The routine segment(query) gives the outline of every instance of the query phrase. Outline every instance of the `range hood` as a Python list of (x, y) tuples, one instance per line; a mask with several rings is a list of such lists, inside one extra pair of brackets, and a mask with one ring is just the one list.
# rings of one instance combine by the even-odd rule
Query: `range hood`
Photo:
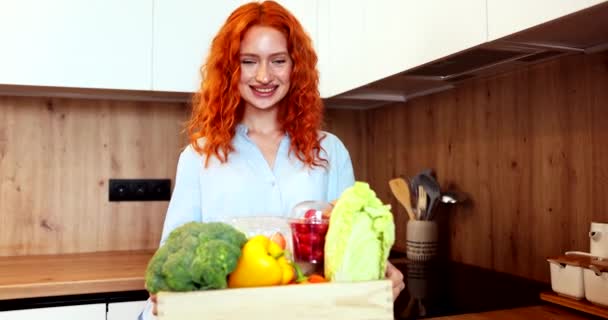
[(608, 4), (596, 6), (495, 41), (489, 42), (409, 70), (404, 71), (325, 100), (328, 107), (339, 108), (370, 109), (394, 102), (404, 102), (414, 98), (450, 89), (470, 79), (486, 77), (513, 70), (566, 55), (581, 54), (589, 54), (608, 50)]

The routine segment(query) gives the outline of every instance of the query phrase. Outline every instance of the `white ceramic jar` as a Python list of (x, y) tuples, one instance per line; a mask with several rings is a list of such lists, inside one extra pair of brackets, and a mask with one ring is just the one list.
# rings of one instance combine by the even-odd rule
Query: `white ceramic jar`
[(547, 260), (550, 265), (551, 286), (553, 291), (560, 295), (579, 300), (585, 298), (585, 289), (582, 263), (579, 256), (568, 255), (549, 258)]
[(584, 269), (584, 278), (585, 296), (587, 300), (593, 303), (604, 307), (608, 307), (608, 264), (601, 265), (599, 260), (591, 263), (588, 267)]
[(591, 222), (591, 225), (589, 234), (590, 242), (590, 254), (593, 256), (599, 257), (603, 259), (608, 259), (608, 223)]

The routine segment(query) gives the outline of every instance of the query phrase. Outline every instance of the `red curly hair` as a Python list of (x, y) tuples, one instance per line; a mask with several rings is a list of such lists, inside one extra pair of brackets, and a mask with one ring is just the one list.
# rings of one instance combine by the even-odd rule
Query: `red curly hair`
[[(323, 111), (323, 106), (318, 89), (317, 55), (314, 51), (311, 40), (295, 17), (286, 9), (274, 1), (265, 1), (261, 3), (253, 2), (240, 6), (231, 14), (211, 43), (210, 52), (204, 65), (201, 69), (202, 82), (199, 91), (194, 95), (192, 115), (187, 125), (190, 143), (197, 152), (206, 156), (205, 167), (211, 155), (217, 157), (222, 163), (226, 162), (230, 153), (234, 151), (232, 142), (237, 124), (241, 122), (244, 114), (244, 105), (238, 89), (240, 77), (240, 44), (245, 33), (253, 26), (267, 26), (279, 30), (287, 39), (288, 51), (293, 62), (288, 93), (279, 103), (278, 120), (282, 128), (291, 138), (290, 152), (309, 167), (326, 165), (327, 160), (320, 157), (321, 147), (318, 132), (321, 127)], [(197, 142), (199, 138), (204, 138), (204, 145), (200, 146)]]

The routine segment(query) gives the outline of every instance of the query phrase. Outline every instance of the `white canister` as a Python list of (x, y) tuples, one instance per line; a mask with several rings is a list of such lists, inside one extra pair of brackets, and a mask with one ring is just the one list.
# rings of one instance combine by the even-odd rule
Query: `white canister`
[(608, 223), (591, 222), (591, 225), (589, 234), (590, 240), (590, 254), (597, 257), (604, 258), (608, 259)]
[(587, 300), (593, 303), (604, 307), (608, 307), (608, 265), (599, 265), (600, 261), (598, 261), (593, 263), (584, 269), (584, 276), (585, 296)]
[(553, 291), (560, 295), (579, 300), (585, 298), (585, 291), (583, 269), (580, 259), (576, 256), (568, 255), (566, 256), (560, 256), (547, 259), (550, 265), (551, 286)]

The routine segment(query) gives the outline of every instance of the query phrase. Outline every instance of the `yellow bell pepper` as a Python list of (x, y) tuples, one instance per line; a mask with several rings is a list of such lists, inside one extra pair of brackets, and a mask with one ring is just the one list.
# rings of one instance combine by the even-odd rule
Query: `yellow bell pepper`
[(229, 275), (228, 282), (228, 287), (233, 288), (246, 287), (269, 286), (286, 284), (292, 281), (294, 276), (294, 271), (292, 266), (285, 256), (285, 252), (279, 245), (263, 235), (259, 235), (253, 237), (246, 242), (242, 250), (241, 256), (238, 261), (235, 270)]

